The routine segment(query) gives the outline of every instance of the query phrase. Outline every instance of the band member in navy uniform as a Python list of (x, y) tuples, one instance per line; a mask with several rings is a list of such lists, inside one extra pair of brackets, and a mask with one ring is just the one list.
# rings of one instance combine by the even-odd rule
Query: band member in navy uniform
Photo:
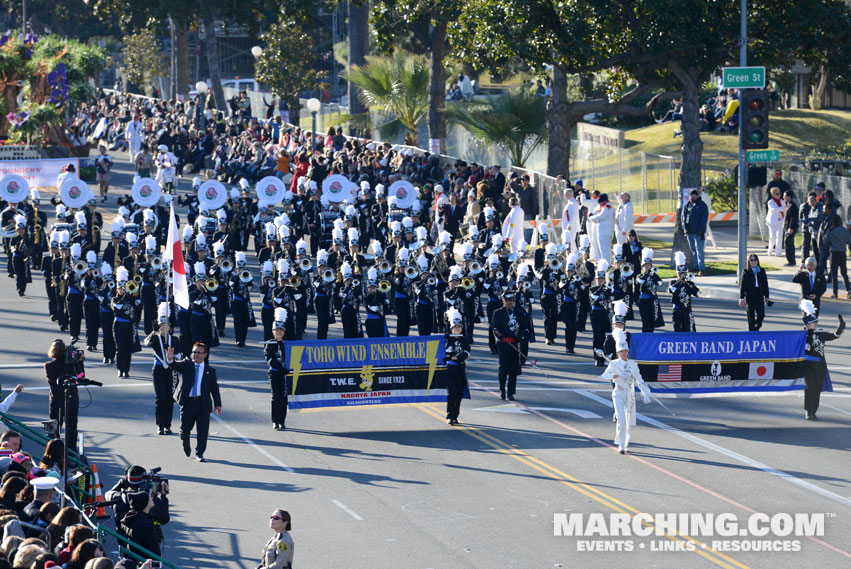
[(289, 280), (291, 275), (289, 261), (283, 258), (278, 260), (277, 264), (278, 278), (278, 285), (274, 290), (273, 295), (274, 308), (286, 308), (288, 317), (285, 322), (285, 340), (290, 341), (302, 339), (297, 334), (297, 330), (294, 316), (296, 305), (294, 294), (295, 290), (291, 285)]
[(388, 331), (385, 316), (389, 304), (389, 300), (383, 292), (379, 291), (377, 279), (379, 274), (375, 267), (371, 267), (368, 271), (367, 276), (367, 293), (364, 299), (364, 306), (366, 310), (367, 319), (364, 325), (368, 338), (383, 337), (388, 337)]
[(470, 346), (464, 334), (462, 314), (454, 308), (450, 308), (447, 315), (450, 331), (446, 334), (445, 347), (445, 362), (447, 366), (447, 423), (451, 425), (457, 425), (461, 401), (465, 394), (469, 394), (469, 388), (467, 383), (466, 368), (465, 362), (470, 354)]
[(429, 260), (424, 254), (417, 258), (420, 269), (419, 278), (414, 281), (413, 288), (416, 298), (416, 317), (419, 336), (424, 336), (432, 334), (435, 329), (435, 312), (437, 301), (437, 281), (429, 271)]
[(400, 248), (396, 254), (397, 262), (396, 272), (392, 282), (395, 295), (394, 304), (394, 313), (396, 314), (397, 324), (396, 337), (405, 337), (409, 335), (411, 322), (411, 300), (410, 295), (413, 293), (411, 279), (405, 275), (405, 271), (408, 265), (410, 254), (408, 248)]
[(522, 358), (521, 365), (531, 365), (528, 356), (529, 348), (529, 344), (535, 342), (534, 322), (532, 316), (532, 307), (534, 300), (530, 289), (532, 282), (529, 273), (529, 265), (522, 263), (518, 266), (516, 277), (516, 304), (527, 314), (528, 332), (521, 341), (520, 349), (522, 354)]
[(72, 337), (72, 342), (79, 341), (79, 337), (83, 318), (83, 307), (84, 293), (83, 295), (82, 273), (78, 273), (75, 266), (77, 263), (82, 261), (82, 249), (80, 243), (73, 243), (71, 246), (71, 263), (65, 272), (65, 277), (67, 285), (66, 306), (69, 319), (69, 330)]
[(563, 275), (562, 262), (558, 257), (557, 245), (551, 243), (546, 246), (546, 262), (540, 273), (541, 295), (541, 307), (544, 318), (546, 345), (554, 345), (557, 335), (559, 309), (558, 302), (558, 286)]
[(609, 312), (609, 307), (611, 300), (611, 293), (606, 282), (609, 265), (608, 260), (602, 259), (597, 263), (595, 280), (589, 292), (589, 297), (591, 301), (591, 310), (590, 315), (593, 334), (593, 352), (597, 367), (605, 367), (605, 360), (597, 354), (597, 350), (603, 350), (606, 334), (611, 332)]
[(323, 340), (327, 338), (328, 327), (331, 323), (335, 323), (334, 308), (333, 300), (336, 276), (335, 272), (328, 264), (328, 254), (324, 249), (317, 252), (317, 274), (314, 283), (314, 307), (317, 317), (317, 339)]
[(167, 348), (172, 347), (175, 351), (180, 352), (178, 338), (171, 333), (171, 326), (169, 322), (169, 304), (163, 301), (158, 308), (158, 329), (151, 332), (144, 340), (144, 345), (152, 349), (154, 356), (152, 375), (155, 393), (155, 419), (159, 436), (172, 434), (171, 425), (173, 416), (175, 379), (174, 371), (170, 369), (166, 360)]
[(286, 377), (287, 370), (284, 345), (285, 325), (288, 315), (287, 309), (276, 307), (273, 328), (273, 339), (265, 343), (264, 355), (268, 365), (268, 373), (272, 393), (271, 404), (271, 417), (275, 430), (284, 430), (288, 407), (288, 391)]
[(504, 289), (508, 288), (501, 266), (499, 258), (496, 254), (491, 254), (487, 259), (486, 275), (482, 284), (482, 288), (488, 294), (488, 301), (486, 305), (486, 311), (488, 326), (488, 338), (490, 350), (493, 355), (497, 355), (497, 344), (496, 339), (493, 333), (492, 321), (493, 313), (497, 310), (502, 307), (501, 295)]
[(845, 323), (841, 314), (837, 314), (839, 324), (834, 334), (818, 328), (818, 318), (813, 301), (804, 298), (800, 302), (801, 309), (804, 313), (803, 320), (806, 330), (805, 361), (805, 388), (804, 401), (807, 420), (815, 420), (820, 401), (820, 392), (825, 391), (832, 391), (831, 383), (824, 352), (826, 342), (838, 339), (844, 331)]
[(274, 268), (273, 262), (268, 260), (261, 263), (261, 283), (259, 288), (261, 295), (261, 320), (263, 327), (263, 340), (268, 341), (272, 339), (274, 318), (274, 303), (273, 296), (275, 287)]
[(244, 348), (248, 330), (253, 320), (253, 311), (250, 301), (250, 294), (253, 287), (253, 279), (250, 271), (245, 268), (246, 261), (245, 252), (240, 251), (235, 253), (237, 271), (230, 272), (230, 289), (232, 293), (231, 311), (233, 318), (234, 332), (236, 347)]
[(688, 274), (685, 254), (681, 251), (677, 251), (674, 256), (677, 274), (677, 279), (672, 281), (669, 286), (669, 291), (672, 295), (673, 312), (672, 317), (674, 332), (695, 332), (696, 330), (691, 304), (691, 297), (697, 297), (700, 291)]
[(103, 336), (102, 341), (102, 349), (103, 359), (102, 363), (107, 364), (115, 364), (116, 346), (113, 328), (114, 324), (114, 315), (112, 307), (112, 299), (115, 288), (115, 282), (113, 278), (113, 270), (111, 266), (104, 261), (101, 266), (102, 280), (101, 286), (97, 293), (99, 304), (99, 321)]
[(27, 234), (26, 216), (21, 215), (16, 215), (14, 219), (16, 230), (16, 235), (9, 240), (9, 246), (12, 257), (12, 266), (16, 280), (16, 286), (19, 296), (25, 296), (27, 282), (32, 282), (29, 270), (29, 259), (33, 249), (32, 240)]
[(637, 280), (639, 287), (639, 296), (638, 301), (639, 311), (642, 323), (642, 332), (653, 332), (655, 328), (664, 327), (664, 322), (659, 301), (657, 295), (658, 286), (662, 283), (662, 279), (657, 275), (652, 263), (654, 253), (652, 249), (646, 247), (642, 252), (642, 271)]
[(212, 313), (213, 305), (206, 287), (206, 265), (201, 261), (197, 261), (194, 266), (195, 274), (195, 287), (189, 291), (189, 297), (191, 313), (190, 317), (191, 337), (194, 343), (200, 342), (207, 346), (219, 344), (218, 337), (215, 333), (216, 329)]
[(503, 307), (494, 312), (493, 319), (494, 332), (498, 340), (499, 367), (498, 374), (501, 399), (515, 400), (516, 381), (520, 368), (520, 358), (519, 345), (523, 335), (527, 333), (528, 325), (525, 313), (520, 309), (515, 307), (515, 292), (510, 289), (502, 293)]
[(559, 290), (559, 296), (561, 300), (559, 316), (565, 327), (565, 348), (567, 354), (574, 354), (578, 325), (577, 319), (580, 300), (587, 287), (582, 279), (576, 272), (577, 254), (571, 253), (567, 259), (567, 274), (562, 276), (558, 284)]
[(609, 274), (609, 282), (611, 283), (612, 297), (613, 301), (623, 300), (628, 308), (627, 319), (631, 321), (634, 317), (632, 308), (634, 291), (633, 291), (635, 267), (631, 265), (627, 266), (623, 252), (623, 248), (629, 246), (615, 243), (612, 248), (612, 252), (614, 261), (613, 269)]
[(342, 301), (342, 307), (340, 311), (344, 338), (362, 338), (363, 336), (359, 314), (360, 298), (361, 287), (354, 277), (351, 265), (347, 262), (344, 262), (341, 269), (342, 278), (343, 282), (339, 292), (339, 295)]
[(129, 377), (129, 373), (133, 348), (135, 332), (133, 321), (135, 306), (141, 302), (137, 297), (128, 293), (124, 286), (128, 283), (129, 274), (126, 268), (119, 267), (116, 275), (117, 281), (115, 296), (112, 300), (112, 310), (114, 314), (113, 331), (117, 350), (116, 365), (118, 372), (118, 377), (123, 378)]
[(82, 279), (82, 288), (84, 295), (84, 313), (86, 328), (86, 338), (87, 350), (91, 352), (96, 351), (98, 342), (100, 323), (100, 301), (98, 297), (98, 291), (101, 287), (102, 283), (101, 277), (96, 277), (95, 272), (97, 269), (97, 255), (92, 249), (86, 253), (88, 269)]

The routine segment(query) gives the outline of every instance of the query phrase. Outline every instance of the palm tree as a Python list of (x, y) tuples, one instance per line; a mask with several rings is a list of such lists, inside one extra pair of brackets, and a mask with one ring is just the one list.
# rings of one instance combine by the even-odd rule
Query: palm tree
[(546, 99), (528, 91), (518, 90), (497, 96), (489, 96), (483, 101), (451, 103), (447, 105), (446, 115), (448, 121), (467, 130), (474, 139), (484, 146), (496, 146), (502, 149), (511, 159), (513, 165), (523, 167), (533, 150), (546, 139)]
[(417, 130), (428, 114), (428, 91), (429, 73), (428, 62), (425, 57), (397, 50), (392, 56), (367, 56), (365, 66), (355, 66), (344, 74), (344, 78), (359, 87), (361, 100), (368, 109), (366, 113), (339, 116), (335, 121), (336, 125), (347, 123), (362, 131), (371, 129), (370, 113), (377, 114), (381, 122), (377, 127), (381, 140), (390, 140), (404, 133), (406, 144), (415, 146), (417, 142)]

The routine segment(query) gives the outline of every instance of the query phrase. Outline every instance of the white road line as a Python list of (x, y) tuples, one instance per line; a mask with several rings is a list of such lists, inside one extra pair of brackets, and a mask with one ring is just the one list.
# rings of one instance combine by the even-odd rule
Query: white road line
[(843, 414), (847, 415), (851, 415), (851, 412), (848, 411), (840, 408), (829, 405), (822, 403), (819, 405), (822, 407), (828, 408)]
[(335, 499), (330, 501), (348, 514), (356, 520), (363, 521), (363, 518), (344, 504), (338, 500)]
[(211, 417), (222, 424), (226, 428), (246, 443), (275, 464), (290, 473), (294, 473), (295, 471), (284, 463), (271, 454), (252, 440), (248, 438), (235, 428), (215, 414), (211, 414)]
[[(687, 440), (693, 443), (729, 457), (737, 461), (775, 476), (790, 483), (820, 495), (845, 506), (851, 507), (851, 499), (844, 497), (787, 473), (764, 464), (760, 462), (689, 433), (637, 412), (636, 418), (666, 431), (672, 434)], [(581, 395), (608, 407), (612, 407), (612, 401), (581, 389), (576, 389), (577, 394)]]

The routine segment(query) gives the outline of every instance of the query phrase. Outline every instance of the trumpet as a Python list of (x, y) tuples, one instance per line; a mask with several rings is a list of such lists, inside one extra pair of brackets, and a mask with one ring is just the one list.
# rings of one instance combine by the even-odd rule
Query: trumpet
[(557, 271), (561, 269), (563, 265), (562, 261), (558, 257), (553, 257), (547, 261), (547, 267), (553, 271)]
[(307, 257), (306, 257), (299, 261), (299, 267), (301, 270), (306, 272), (311, 270), (312, 268), (312, 264), (311, 260)]
[(322, 280), (327, 283), (334, 282), (336, 279), (336, 273), (332, 269), (328, 268), (323, 271), (322, 276)]
[(115, 289), (115, 285), (116, 286), (114, 281), (111, 280), (106, 282), (107, 289), (110, 290), (110, 291)]
[(239, 280), (244, 283), (247, 283), (252, 281), (253, 280), (253, 276), (250, 270), (246, 269), (244, 269), (239, 272)]
[(378, 269), (382, 274), (386, 274), (392, 271), (393, 267), (391, 263), (390, 262), (386, 260), (382, 260), (378, 265)]
[(483, 268), (482, 264), (477, 261), (472, 261), (469, 268), (471, 274), (476, 275), (478, 275), (483, 269)]
[(228, 272), (232, 271), (233, 267), (233, 262), (228, 259), (223, 259), (219, 264), (219, 268), (224, 272)]
[(134, 295), (138, 293), (140, 286), (136, 282), (131, 280), (131, 281), (126, 282), (124, 286), (125, 290), (128, 294)]
[(357, 278), (354, 278), (351, 283), (353, 288), (355, 288), (360, 287), (361, 283), (361, 280)]
[(436, 286), (437, 284), (437, 279), (434, 277), (430, 277), (427, 279), (427, 283), (432, 286)]
[(141, 285), (142, 281), (143, 280), (141, 275), (137, 274), (132, 279), (137, 285)]
[(150, 263), (151, 268), (155, 270), (159, 270), (163, 268), (163, 263), (162, 256), (158, 255), (154, 256)]
[(503, 271), (499, 270), (496, 270), (495, 274), (495, 278), (498, 280), (499, 280), (503, 279), (505, 275), (504, 275)]
[(288, 279), (288, 283), (290, 287), (295, 288), (299, 287), (301, 283), (301, 279), (298, 275), (293, 275)]
[(100, 278), (102, 275), (100, 270), (98, 269), (94, 269), (92, 272), (92, 276), (95, 278)]
[(519, 289), (522, 291), (528, 291), (531, 286), (530, 282), (523, 280), (525, 281), (520, 281), (518, 284)]
[(461, 282), (461, 285), (460, 283), (461, 288), (468, 289), (466, 290), (472, 289), (475, 283), (473, 279), (469, 277), (464, 277)]
[(73, 266), (74, 273), (78, 275), (82, 275), (86, 273), (89, 267), (87, 263), (83, 261), (77, 261)]
[(631, 263), (625, 262), (621, 267), (621, 273), (623, 277), (628, 278), (633, 276), (634, 272), (634, 268)]
[(409, 279), (413, 280), (419, 276), (419, 269), (412, 265), (410, 265), (405, 268), (404, 272), (404, 276)]
[(274, 287), (275, 283), (275, 279), (270, 276), (268, 276), (263, 279), (263, 283), (268, 287)]
[(686, 275), (685, 280), (690, 281), (694, 280), (695, 275), (691, 272), (688, 272)]
[(391, 283), (387, 280), (383, 280), (379, 282), (378, 287), (379, 291), (383, 293), (388, 293), (391, 289)]
[(218, 281), (214, 278), (210, 278), (205, 281), (205, 288), (206, 288), (208, 292), (213, 292), (217, 290), (219, 286), (219, 285)]

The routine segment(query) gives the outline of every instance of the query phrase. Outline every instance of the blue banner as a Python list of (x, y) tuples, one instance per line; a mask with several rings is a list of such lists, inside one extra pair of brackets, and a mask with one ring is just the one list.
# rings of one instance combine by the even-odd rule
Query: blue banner
[(804, 389), (804, 357), (806, 333), (802, 331), (711, 333), (638, 333), (630, 335), (630, 358), (637, 361), (643, 378), (654, 393), (671, 396), (690, 397), (705, 395), (719, 395), (746, 392), (779, 392)]
[(436, 335), (390, 338), (301, 341), (285, 342), (285, 357), (288, 367), (289, 407), (294, 409), (333, 406), (345, 406), (446, 401), (445, 362), (445, 337)]

